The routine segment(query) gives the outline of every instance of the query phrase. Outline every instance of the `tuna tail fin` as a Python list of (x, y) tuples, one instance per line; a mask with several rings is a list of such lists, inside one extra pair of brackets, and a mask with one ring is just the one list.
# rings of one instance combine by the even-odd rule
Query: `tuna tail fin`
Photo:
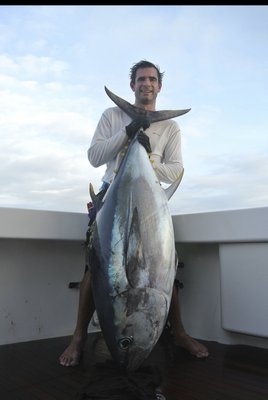
[(182, 179), (184, 173), (184, 169), (183, 169), (179, 176), (168, 188), (164, 189), (168, 200), (170, 199), (175, 192), (179, 185)]
[(93, 205), (96, 210), (97, 213), (99, 211), (103, 204), (102, 200), (95, 194), (94, 189), (92, 184), (90, 182), (89, 189), (89, 190)]
[(150, 119), (151, 123), (171, 119), (177, 117), (186, 113), (192, 109), (172, 110), (150, 111), (142, 109), (131, 104), (125, 100), (118, 96), (113, 93), (105, 86), (105, 90), (107, 94), (116, 105), (120, 108), (128, 115), (133, 119), (140, 117), (147, 117)]

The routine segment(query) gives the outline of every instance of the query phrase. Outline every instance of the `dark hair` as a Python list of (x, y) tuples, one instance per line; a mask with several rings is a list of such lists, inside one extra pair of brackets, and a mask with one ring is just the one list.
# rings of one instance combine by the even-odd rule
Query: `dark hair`
[(158, 78), (159, 83), (162, 84), (162, 80), (164, 75), (164, 72), (160, 72), (160, 67), (146, 60), (141, 60), (133, 65), (130, 70), (130, 79), (132, 84), (135, 84), (136, 74), (138, 69), (143, 68), (155, 68), (157, 72)]

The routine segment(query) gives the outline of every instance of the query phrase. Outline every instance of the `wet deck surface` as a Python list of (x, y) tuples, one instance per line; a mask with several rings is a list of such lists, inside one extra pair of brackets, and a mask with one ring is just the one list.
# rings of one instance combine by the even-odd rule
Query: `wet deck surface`
[[(230, 346), (208, 341), (201, 341), (209, 348), (210, 356), (205, 360), (199, 360), (187, 353), (184, 349), (174, 346), (167, 334), (163, 336), (143, 366), (150, 368), (156, 368), (161, 377), (163, 393), (167, 400), (268, 400), (268, 349), (263, 349), (246, 346), (234, 345)], [(91, 381), (92, 371), (96, 372), (96, 366), (109, 362), (110, 357), (101, 333), (89, 333), (88, 339), (82, 361), (79, 366), (70, 368), (63, 367), (58, 364), (58, 357), (69, 343), (70, 337), (64, 337), (21, 343), (0, 346), (0, 400), (75, 400), (81, 398), (81, 394)]]

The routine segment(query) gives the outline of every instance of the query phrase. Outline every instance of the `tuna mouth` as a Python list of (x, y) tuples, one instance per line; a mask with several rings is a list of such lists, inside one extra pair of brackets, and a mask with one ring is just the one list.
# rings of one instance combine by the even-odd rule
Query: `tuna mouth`
[(120, 349), (125, 350), (126, 350), (130, 347), (134, 340), (132, 336), (127, 336), (125, 337), (124, 337), (118, 340), (118, 344), (120, 348)]

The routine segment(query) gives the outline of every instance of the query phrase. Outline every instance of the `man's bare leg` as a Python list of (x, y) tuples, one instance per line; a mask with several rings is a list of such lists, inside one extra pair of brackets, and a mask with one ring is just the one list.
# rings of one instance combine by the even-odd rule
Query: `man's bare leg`
[(189, 351), (189, 353), (199, 358), (204, 358), (208, 357), (209, 353), (207, 348), (202, 344), (197, 341), (188, 335), (185, 330), (181, 319), (181, 315), (179, 302), (179, 298), (178, 291), (174, 284), (173, 290), (170, 309), (169, 316), (172, 332), (174, 337), (175, 344), (180, 346), (184, 348)]
[(79, 364), (84, 346), (86, 341), (87, 335), (88, 326), (91, 319), (95, 310), (95, 307), (92, 293), (91, 284), (91, 273), (87, 270), (80, 285), (79, 301), (77, 322), (74, 333), (70, 343), (68, 346), (59, 358), (59, 363), (63, 366), (69, 367), (70, 366), (74, 366)]

